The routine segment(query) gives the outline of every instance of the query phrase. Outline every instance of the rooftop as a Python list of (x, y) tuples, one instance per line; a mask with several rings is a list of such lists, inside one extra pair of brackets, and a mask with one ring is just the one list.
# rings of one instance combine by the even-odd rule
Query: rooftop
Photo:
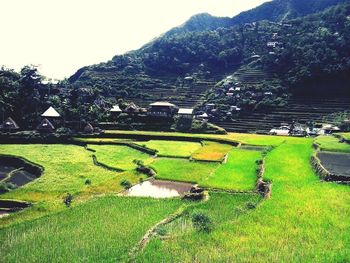
[(160, 106), (173, 107), (177, 107), (173, 104), (168, 102), (154, 102), (156, 103), (151, 103), (150, 106)]
[(51, 106), (40, 116), (45, 117), (60, 117), (60, 114)]
[(194, 109), (192, 108), (180, 108), (178, 112), (178, 114), (189, 114), (189, 115), (193, 114)]

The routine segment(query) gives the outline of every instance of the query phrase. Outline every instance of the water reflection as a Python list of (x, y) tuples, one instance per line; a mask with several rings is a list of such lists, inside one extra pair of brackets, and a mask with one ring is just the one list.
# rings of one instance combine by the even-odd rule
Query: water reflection
[(129, 196), (149, 197), (158, 198), (165, 198), (176, 197), (180, 196), (186, 192), (189, 192), (192, 187), (192, 185), (188, 183), (165, 181), (152, 179), (134, 186), (128, 190), (126, 194)]

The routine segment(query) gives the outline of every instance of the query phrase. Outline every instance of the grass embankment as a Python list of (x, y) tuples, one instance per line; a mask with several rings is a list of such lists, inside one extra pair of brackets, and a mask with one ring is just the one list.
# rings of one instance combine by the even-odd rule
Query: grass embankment
[[(121, 190), (120, 181), (126, 179), (133, 183), (138, 183), (140, 176), (132, 171), (121, 173), (112, 172), (98, 167), (93, 164), (91, 156), (91, 152), (87, 151), (82, 147), (71, 145), (20, 145), (1, 145), (0, 150), (0, 154), (4, 154), (20, 156), (41, 165), (46, 169), (41, 177), (26, 185), (8, 193), (1, 195), (1, 199), (14, 199), (23, 200), (36, 203), (34, 206), (19, 213), (13, 214), (0, 220), (0, 226), (16, 222), (35, 218), (65, 208), (62, 201), (63, 196), (68, 192), (76, 196), (106, 193), (111, 192), (117, 192)], [(87, 179), (91, 180), (91, 185), (85, 185)]]
[[(266, 145), (275, 146), (280, 144), (287, 139), (289, 140), (292, 138), (280, 136), (274, 136), (251, 134), (233, 133), (229, 133), (226, 135), (199, 134), (193, 134), (174, 132), (162, 132), (140, 131), (132, 131), (112, 130), (108, 130), (104, 132), (106, 136), (110, 135), (111, 137), (115, 135), (138, 135), (161, 136), (170, 136), (175, 138), (177, 137), (200, 138), (204, 140), (209, 138), (212, 139), (218, 139), (230, 141), (240, 142), (244, 144), (248, 144), (266, 146)], [(297, 140), (299, 138), (293, 138)]]
[(97, 158), (98, 161), (111, 167), (118, 168), (124, 170), (131, 170), (136, 168), (136, 164), (133, 163), (133, 160), (140, 160), (147, 164), (152, 163), (153, 159), (150, 155), (134, 149), (127, 146), (113, 145), (94, 145), (90, 144), (92, 145), (88, 145), (88, 148), (96, 151), (94, 154)]
[(350, 132), (346, 132), (348, 133), (339, 133), (340, 136), (347, 140), (350, 140)]
[(149, 140), (151, 141), (141, 142), (137, 142), (139, 145), (148, 147), (148, 148), (157, 150), (158, 151), (157, 155), (159, 156), (180, 157), (190, 157), (192, 153), (201, 148), (201, 144), (195, 142), (175, 141), (153, 140)]
[(343, 152), (350, 153), (350, 144), (348, 144), (344, 142), (340, 142), (339, 138), (337, 138), (333, 136), (320, 136), (315, 139), (315, 142), (319, 147), (322, 151), (326, 151)]
[(1, 262), (112, 262), (127, 261), (129, 251), (142, 237), (147, 230), (161, 220), (179, 208), (183, 202), (178, 199), (158, 200), (154, 199), (115, 197), (110, 196), (96, 199), (66, 210), (60, 213), (4, 229), (0, 231), (1, 255)]

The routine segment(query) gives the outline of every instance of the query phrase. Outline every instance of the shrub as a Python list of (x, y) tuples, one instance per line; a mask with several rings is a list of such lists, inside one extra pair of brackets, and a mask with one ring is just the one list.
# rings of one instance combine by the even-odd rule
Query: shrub
[(201, 232), (205, 232), (210, 233), (208, 232), (212, 231), (213, 225), (211, 220), (207, 214), (206, 216), (206, 213), (202, 211), (194, 211), (192, 215), (192, 220), (193, 226), (197, 231)]
[(11, 190), (15, 189), (18, 186), (14, 185), (16, 184), (10, 183), (2, 182), (4, 183), (0, 183), (0, 194), (8, 192)]
[(126, 189), (128, 189), (132, 187), (132, 185), (128, 180), (124, 179), (120, 182), (120, 185)]
[(250, 209), (255, 209), (256, 208), (256, 204), (252, 202), (247, 202), (246, 205), (247, 208)]
[(158, 226), (160, 227), (156, 228), (156, 231), (157, 235), (161, 236), (165, 236), (167, 235), (167, 231), (165, 227), (163, 226)]
[(91, 183), (92, 183), (90, 179), (86, 179), (85, 181), (85, 185), (91, 185)]
[(66, 206), (69, 207), (71, 206), (71, 203), (73, 199), (72, 195), (70, 193), (66, 193), (68, 194), (64, 197), (63, 201)]

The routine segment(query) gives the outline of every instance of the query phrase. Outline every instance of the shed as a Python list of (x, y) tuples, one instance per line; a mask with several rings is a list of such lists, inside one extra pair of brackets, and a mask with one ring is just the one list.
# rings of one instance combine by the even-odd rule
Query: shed
[(40, 116), (47, 118), (56, 118), (60, 117), (60, 114), (51, 106)]
[(52, 132), (55, 128), (51, 122), (46, 118), (45, 117), (37, 127), (37, 130), (47, 132)]
[(15, 121), (10, 117), (8, 117), (3, 123), (1, 128), (4, 130), (15, 130), (19, 129), (19, 127)]

